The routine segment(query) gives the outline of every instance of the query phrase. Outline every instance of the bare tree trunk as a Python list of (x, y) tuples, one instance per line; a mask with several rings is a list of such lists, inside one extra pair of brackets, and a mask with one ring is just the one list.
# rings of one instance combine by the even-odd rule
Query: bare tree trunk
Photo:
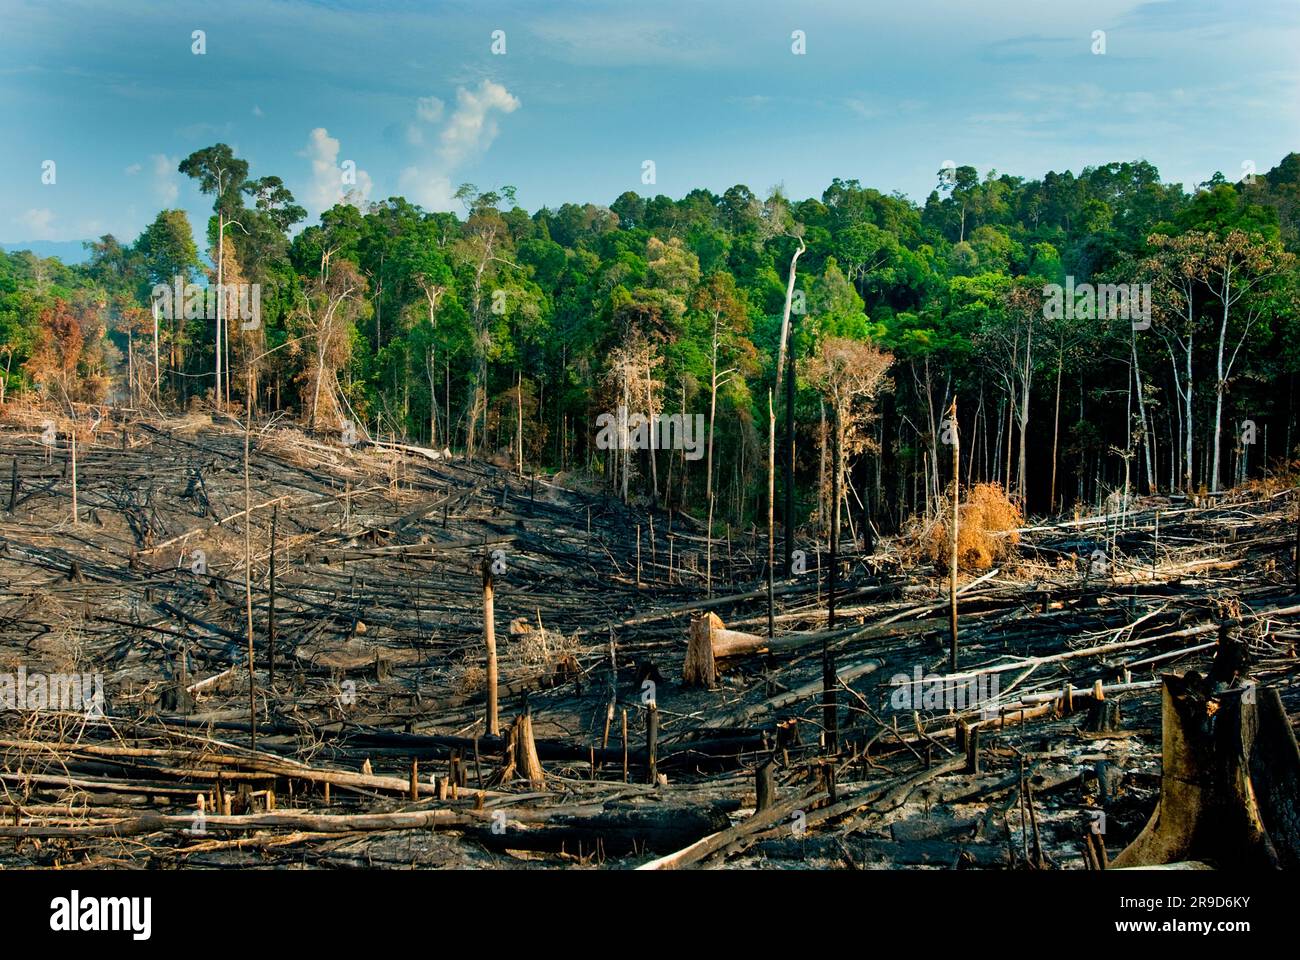
[(1152, 457), (1151, 444), (1153, 437), (1147, 423), (1146, 405), (1143, 393), (1143, 385), (1136, 347), (1136, 337), (1131, 331), (1132, 357), (1138, 403), (1139, 417), (1142, 428), (1146, 472), (1148, 487), (1148, 493), (1155, 494), (1158, 484), (1154, 470)]
[(155, 404), (160, 403), (159, 386), (160, 382), (159, 349), (159, 330), (157, 300), (152, 302), (153, 326), (154, 392)]
[(713, 494), (713, 458), (718, 374), (717, 369), (718, 338), (717, 329), (717, 321), (715, 320), (714, 334), (712, 339), (709, 432), (707, 444), (706, 465), (706, 498), (712, 510)]
[(252, 515), (250, 485), (250, 448), (252, 421), (251, 412), (246, 411), (244, 446), (243, 480), (244, 484), (244, 516), (242, 522), (244, 530), (244, 557), (245, 603), (249, 692), (249, 716), (251, 749), (256, 750), (257, 725), (256, 720), (256, 697), (253, 618), (251, 584), (251, 523)]
[(1216, 361), (1215, 409), (1213, 443), (1213, 463), (1210, 476), (1210, 492), (1218, 492), (1220, 488), (1220, 468), (1223, 400), (1226, 384), (1224, 365), (1225, 345), (1229, 317), (1230, 293), (1230, 282), (1225, 275), (1223, 294), (1223, 309)]
[[(215, 365), (215, 406), (219, 411), (222, 407), (222, 307), (224, 298), (221, 294), (223, 286), (224, 246), (224, 214), (219, 210), (219, 232), (217, 254), (217, 284), (218, 290), (216, 314), (215, 348), (216, 352)], [(220, 192), (218, 192), (218, 207), (220, 204)], [(315, 414), (313, 410), (313, 419)]]
[(77, 423), (73, 420), (70, 433), (71, 441), (71, 490), (72, 512), (72, 526), (77, 526), (79, 521), (78, 498), (77, 457), (77, 445), (76, 441)]
[[(787, 368), (788, 382), (786, 386), (785, 462), (785, 546), (784, 567), (787, 577), (790, 570), (793, 546), (793, 487), (794, 453), (793, 427), (794, 379), (793, 346), (790, 342), (792, 305), (796, 279), (797, 261), (806, 248), (802, 238), (798, 238), (798, 246), (792, 256), (787, 281), (787, 286), (779, 344), (776, 374), (776, 389), (780, 390), (783, 373)], [(769, 487), (774, 488), (775, 459), (771, 456), (769, 466)]]
[(1011, 476), (1010, 472), (1011, 466), (1012, 435), (1014, 422), (1014, 395), (1008, 391), (1007, 406), (1006, 435), (1005, 473), (1003, 479), (1003, 484), (1009, 495), (1011, 491)]
[(824, 400), (819, 400), (819, 458), (817, 497), (818, 511), (817, 516), (818, 530), (826, 529), (827, 515), (825, 507), (825, 481), (827, 450), (827, 427)]
[(1194, 433), (1193, 424), (1193, 374), (1192, 363), (1193, 341), (1190, 325), (1185, 352), (1186, 371), (1185, 418), (1185, 493), (1190, 496), (1194, 487), (1193, 476), (1193, 437)]
[(1057, 508), (1056, 503), (1056, 487), (1058, 463), (1058, 448), (1061, 390), (1063, 359), (1063, 348), (1058, 350), (1058, 359), (1055, 395), (1055, 403), (1050, 490), (1049, 510), (1055, 512)]
[(775, 414), (772, 391), (769, 390), (769, 455), (767, 513), (768, 554), (767, 571), (767, 596), (768, 634), (769, 638), (774, 636), (774, 564), (775, 559), (774, 538), (774, 485), (775, 463)]
[(494, 587), (491, 557), (485, 557), (482, 563), (484, 621), (484, 636), (486, 655), (486, 678), (485, 683), (486, 705), (486, 732), (488, 736), (499, 736), (499, 721), (497, 697), (498, 672), (495, 637), (494, 614)]
[[(840, 517), (840, 491), (839, 484), (841, 465), (842, 439), (841, 434), (842, 422), (837, 402), (832, 404), (833, 425), (832, 488), (832, 526), (829, 548), (830, 565), (828, 591), (828, 630), (834, 630), (836, 615), (835, 603), (838, 577), (838, 548)], [(827, 640), (823, 638), (822, 649), (823, 692), (823, 725), (825, 729), (826, 751), (830, 753), (836, 750), (837, 728), (836, 674), (833, 655)]]
[(958, 617), (957, 594), (958, 562), (958, 543), (960, 484), (959, 434), (957, 416), (957, 400), (954, 395), (951, 408), (951, 423), (953, 455), (952, 460), (953, 477), (951, 498), (952, 503), (950, 550), (950, 670), (955, 673), (958, 668)]
[(1026, 459), (1027, 427), (1029, 416), (1029, 408), (1032, 371), (1032, 324), (1027, 332), (1026, 347), (1021, 378), (1021, 399), (1018, 413), (1019, 427), (1018, 471), (1017, 484), (1018, 494), (1023, 505), (1027, 500)]
[(656, 506), (659, 501), (659, 491), (657, 479), (657, 449), (656, 437), (658, 432), (655, 428), (657, 410), (656, 412), (654, 405), (652, 379), (649, 354), (647, 353), (645, 390), (647, 405), (647, 415), (650, 419), (650, 441), (647, 452), (649, 457), (652, 489), (651, 504)]

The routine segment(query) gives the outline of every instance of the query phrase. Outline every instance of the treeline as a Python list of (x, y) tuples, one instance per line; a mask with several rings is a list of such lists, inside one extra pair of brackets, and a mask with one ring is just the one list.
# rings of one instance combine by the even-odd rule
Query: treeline
[[(341, 203), (301, 230), (306, 214), (277, 176), (250, 179), (248, 165), (222, 143), (189, 156), (180, 166), (214, 201), (202, 260), (184, 212), (166, 209), (129, 245), (109, 235), (90, 245), (89, 263), (72, 267), (24, 253), (0, 255), (0, 394), (38, 392), (54, 403), (112, 402), (165, 411), (201, 404), (293, 412), (308, 429), (398, 438), (501, 460), (519, 469), (578, 471), (601, 477), (612, 489), (741, 526), (767, 518), (769, 457), (776, 446), (775, 514), (825, 526), (838, 446), (842, 500), (856, 532), (894, 529), (910, 514), (936, 509), (952, 474), (946, 415), (957, 398), (961, 481), (1001, 483), (1034, 513), (1098, 503), (1117, 492), (1218, 489), (1290, 460), (1295, 442), (1300, 153), (1236, 184), (1217, 175), (1190, 195), (1143, 160), (1025, 179), (948, 165), (924, 205), (837, 178), (818, 198), (797, 200), (736, 185), (720, 195), (697, 189), (679, 200), (625, 193), (608, 206), (568, 204), (530, 214), (516, 205), (513, 188), (460, 188), (463, 215), (426, 212), (398, 197), (366, 207)], [(703, 415), (707, 455), (697, 460), (684, 450), (599, 449), (597, 418), (622, 408), (635, 413)], [(177, 279), (211, 286), (259, 285), (260, 315), (250, 323), (226, 300), (220, 312), (189, 316), (157, 292)], [(1092, 294), (1111, 284), (1135, 294), (1117, 301)], [(780, 475), (789, 447), (796, 451), (792, 479)]]

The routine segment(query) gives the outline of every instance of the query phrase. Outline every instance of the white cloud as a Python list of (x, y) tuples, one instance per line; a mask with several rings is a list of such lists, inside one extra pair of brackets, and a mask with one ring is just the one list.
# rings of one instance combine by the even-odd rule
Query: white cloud
[(255, 104), (252, 108), (252, 115), (260, 118), (264, 116), (264, 113), (260, 106)]
[[(436, 146), (424, 162), (406, 167), (399, 175), (400, 191), (427, 210), (448, 210), (456, 207), (452, 177), (456, 169), (488, 149), (498, 134), (497, 115), (512, 113), (520, 107), (520, 101), (501, 84), (485, 79), (475, 88), (458, 88), (456, 103), (439, 134)], [(440, 99), (425, 96), (417, 101), (417, 118), (428, 123), (434, 123), (444, 115), (445, 107)], [(419, 146), (426, 142), (422, 128), (416, 123), (407, 125), (406, 136), (409, 143)]]
[(440, 153), (445, 163), (451, 167), (486, 149), (496, 137), (498, 128), (493, 112), (510, 113), (519, 108), (521, 102), (502, 85), (485, 79), (475, 91), (460, 87), (457, 92), (457, 105), (441, 135)]
[(54, 217), (53, 211), (47, 208), (33, 208), (14, 218), (14, 222), (21, 224), (28, 234), (22, 239), (39, 240), (49, 240), (54, 239), (53, 221)]
[(154, 190), (157, 197), (164, 206), (170, 208), (176, 201), (179, 195), (179, 174), (177, 170), (180, 160), (176, 157), (169, 157), (164, 154), (155, 154), (150, 157), (154, 182)]
[(302, 154), (311, 160), (312, 176), (307, 198), (308, 205), (318, 214), (345, 200), (359, 206), (368, 200), (372, 187), (371, 177), (364, 169), (355, 169), (355, 183), (344, 184), (343, 180), (344, 172), (339, 161), (340, 143), (338, 139), (330, 137), (326, 128), (318, 127), (311, 131), (306, 149)]
[(127, 176), (134, 176), (138, 174), (142, 171), (142, 165), (139, 163), (134, 163), (127, 166), (124, 170), (124, 174)]

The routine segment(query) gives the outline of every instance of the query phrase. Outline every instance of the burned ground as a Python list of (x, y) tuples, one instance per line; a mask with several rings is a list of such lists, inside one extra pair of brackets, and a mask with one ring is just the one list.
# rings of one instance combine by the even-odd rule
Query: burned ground
[[(1292, 489), (1244, 491), (1203, 504), (1148, 498), (1124, 512), (1023, 528), (1014, 560), (962, 587), (960, 670), (984, 692), (996, 675), (996, 703), (945, 705), (893, 680), (948, 672), (946, 586), (885, 542), (869, 557), (845, 548), (836, 623), (828, 627), (826, 551), (807, 543), (807, 572), (775, 584), (775, 635), (766, 642), (765, 536), (737, 530), (708, 542), (698, 520), (624, 504), (564, 479), (534, 477), (417, 448), (378, 443), (351, 447), (272, 424), (246, 433), (228, 418), (105, 422), (78, 439), (74, 524), (72, 452), (64, 439), (44, 444), (38, 420), (11, 416), (0, 435), (0, 468), (14, 472), (0, 495), (0, 674), (100, 674), (105, 709), (0, 709), (0, 866), (234, 867), (461, 867), (632, 866), (1084, 868), (1116, 855), (1144, 826), (1161, 791), (1161, 674), (1231, 670), (1221, 687), (1253, 683), (1277, 690), (1293, 725), (1300, 712), (1294, 623), (1300, 608), (1292, 567), (1296, 503)], [(681, 679), (691, 621), (706, 612), (757, 641), (745, 654), (720, 658), (714, 688), (688, 687)], [(484, 562), (493, 567), (501, 737), (485, 731)], [(823, 730), (823, 650), (837, 676), (834, 749)], [(528, 775), (528, 730), (528, 720), (543, 779)], [(250, 697), (248, 599), (254, 656)]]

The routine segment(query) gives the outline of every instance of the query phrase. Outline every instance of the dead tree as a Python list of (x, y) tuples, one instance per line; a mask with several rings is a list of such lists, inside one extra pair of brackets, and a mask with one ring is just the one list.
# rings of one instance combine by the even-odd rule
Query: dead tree
[(496, 650), (494, 618), (494, 583), (492, 566), (493, 562), (490, 557), (484, 557), (481, 563), (483, 590), (484, 626), (484, 638), (486, 657), (486, 731), (489, 736), (497, 736), (499, 732), (498, 697), (498, 670)]

